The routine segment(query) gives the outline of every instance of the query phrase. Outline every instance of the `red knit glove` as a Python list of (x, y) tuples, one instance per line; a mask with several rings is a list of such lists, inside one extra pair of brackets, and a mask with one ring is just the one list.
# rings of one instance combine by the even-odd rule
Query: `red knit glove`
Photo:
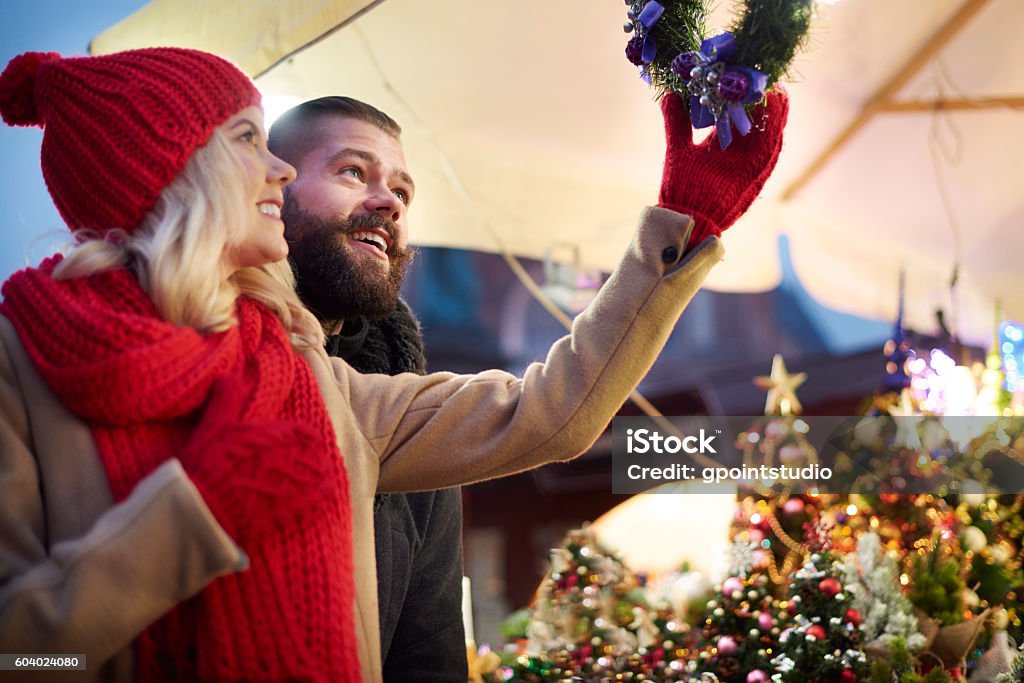
[(687, 246), (688, 250), (710, 236), (718, 236), (743, 215), (760, 192), (778, 160), (788, 113), (788, 98), (783, 91), (777, 90), (767, 94), (767, 104), (758, 104), (749, 115), (755, 126), (764, 119), (765, 130), (752, 129), (745, 137), (736, 133), (728, 150), (721, 150), (715, 131), (698, 145), (693, 143), (693, 130), (686, 104), (676, 94), (670, 93), (662, 97), (661, 105), (666, 127), (667, 148), (658, 205), (693, 217), (695, 224)]
[(330, 458), (316, 432), (309, 426), (295, 421), (239, 419), (243, 406), (242, 393), (218, 386), (214, 391), (197, 428), (179, 459), (217, 520), (229, 535), (244, 546), (247, 541), (291, 527), (319, 508), (329, 495), (327, 482), (334, 480)]

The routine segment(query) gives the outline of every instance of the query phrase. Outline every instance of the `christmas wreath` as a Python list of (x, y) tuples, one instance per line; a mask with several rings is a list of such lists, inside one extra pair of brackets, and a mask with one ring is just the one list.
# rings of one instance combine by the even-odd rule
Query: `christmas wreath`
[(730, 30), (713, 37), (706, 37), (707, 8), (702, 0), (626, 0), (628, 18), (623, 30), (632, 34), (626, 46), (626, 58), (639, 67), (643, 78), (663, 94), (673, 92), (690, 101), (690, 116), (695, 129), (716, 125), (721, 148), (726, 149), (731, 142), (733, 125), (742, 136), (748, 133), (752, 125), (746, 111), (763, 98), (764, 94), (784, 75), (807, 34), (812, 8), (812, 0), (746, 0), (742, 14)]

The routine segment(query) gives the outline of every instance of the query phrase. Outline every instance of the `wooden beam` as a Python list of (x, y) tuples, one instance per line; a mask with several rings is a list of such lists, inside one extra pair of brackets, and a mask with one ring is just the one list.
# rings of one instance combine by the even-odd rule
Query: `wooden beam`
[(999, 109), (1024, 109), (1024, 96), (1006, 96), (1004, 97), (974, 98), (964, 98), (928, 101), (885, 102), (877, 108), (877, 113), (916, 113), (938, 111), (961, 111)]
[(951, 18), (938, 29), (895, 75), (878, 90), (863, 106), (859, 113), (846, 127), (785, 190), (782, 195), (783, 202), (792, 199), (826, 164), (829, 160), (863, 128), (872, 118), (889, 104), (892, 97), (916, 75), (971, 19), (989, 0), (966, 0)]

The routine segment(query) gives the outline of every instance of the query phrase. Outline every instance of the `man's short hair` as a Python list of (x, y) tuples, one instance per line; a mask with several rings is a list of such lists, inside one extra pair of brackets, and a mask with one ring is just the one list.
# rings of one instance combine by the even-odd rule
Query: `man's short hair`
[(319, 125), (323, 120), (334, 118), (359, 120), (376, 126), (396, 139), (400, 138), (401, 128), (390, 116), (373, 106), (353, 98), (342, 96), (328, 96), (307, 101), (288, 110), (273, 123), (269, 133), (268, 146), (273, 154), (296, 166), (306, 154), (320, 143)]

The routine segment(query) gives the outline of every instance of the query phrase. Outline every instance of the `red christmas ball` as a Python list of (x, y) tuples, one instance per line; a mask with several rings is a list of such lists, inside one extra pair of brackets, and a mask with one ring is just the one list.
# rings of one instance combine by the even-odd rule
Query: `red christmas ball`
[(856, 674), (850, 669), (845, 669), (840, 672), (839, 679), (840, 683), (856, 683), (857, 681)]
[(859, 627), (862, 621), (862, 615), (857, 609), (853, 608), (848, 608), (845, 613), (845, 618), (847, 622), (851, 624), (855, 627)]
[(813, 624), (807, 629), (806, 634), (814, 637), (819, 640), (823, 640), (826, 638), (826, 634), (825, 630), (821, 625), (817, 624)]
[(842, 586), (836, 578), (832, 577), (827, 577), (819, 582), (818, 587), (820, 591), (829, 597), (833, 597), (842, 591)]

